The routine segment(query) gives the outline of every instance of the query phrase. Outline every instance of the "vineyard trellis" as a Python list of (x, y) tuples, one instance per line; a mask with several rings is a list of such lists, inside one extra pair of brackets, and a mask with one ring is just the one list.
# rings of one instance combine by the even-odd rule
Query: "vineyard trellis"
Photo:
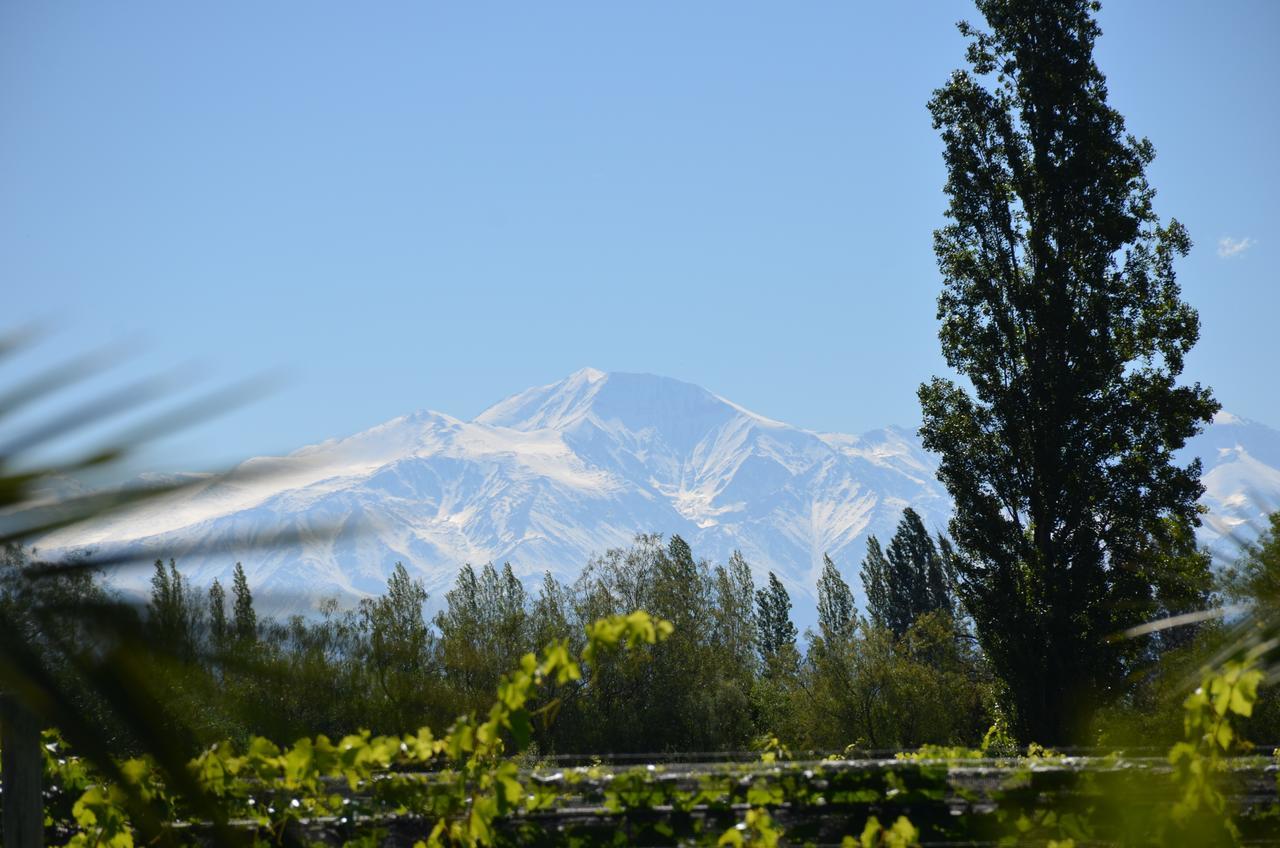
[(555, 709), (536, 697), (546, 683), (577, 680), (603, 652), (654, 644), (671, 634), (671, 624), (639, 611), (594, 622), (580, 656), (571, 655), (566, 642), (554, 643), (503, 678), (487, 717), (464, 716), (439, 737), (427, 727), (402, 737), (356, 733), (334, 742), (320, 735), (283, 748), (257, 737), (240, 751), (225, 743), (208, 748), (188, 764), (188, 774), (205, 797), (197, 804), (174, 789), (172, 778), (147, 757), (120, 763), (121, 781), (106, 780), (50, 730), (44, 735), (46, 826), (54, 838), (74, 846), (132, 847), (140, 841), (134, 811), (141, 803), (161, 826), (145, 839), (155, 844), (397, 845), (606, 844), (710, 844), (723, 845), (826, 844), (885, 846), (961, 842), (965, 844), (1224, 844), (1275, 841), (1279, 816), (1275, 760), (1261, 755), (1243, 756), (1234, 721), (1250, 714), (1263, 675), (1257, 665), (1265, 645), (1227, 662), (1207, 676), (1185, 703), (1187, 738), (1164, 757), (1070, 756), (1033, 747), (1023, 755), (996, 757), (977, 750), (930, 747), (889, 759), (794, 760), (775, 740), (755, 762), (619, 766), (520, 764), (534, 721)]

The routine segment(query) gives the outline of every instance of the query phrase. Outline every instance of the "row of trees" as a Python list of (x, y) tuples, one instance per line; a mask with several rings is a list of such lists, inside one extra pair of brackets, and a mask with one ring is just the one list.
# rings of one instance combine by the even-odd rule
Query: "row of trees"
[(229, 618), (225, 591), (216, 578), (208, 589), (207, 600), (201, 597), (178, 568), (175, 560), (170, 559), (167, 568), (162, 561), (156, 561), (151, 584), (151, 598), (147, 609), (149, 630), (164, 644), (180, 646), (186, 659), (194, 658), (196, 649), (206, 633), (209, 648), (220, 652), (235, 644), (255, 642), (258, 628), (251, 590), (241, 563), (236, 563), (233, 572), (233, 600)]
[(536, 592), (528, 592), (509, 566), (463, 567), (434, 620), (425, 619), (426, 591), (398, 563), (383, 594), (346, 611), (327, 603), (318, 617), (257, 620), (244, 571), (236, 566), (231, 603), (218, 582), (205, 591), (192, 586), (174, 562), (157, 563), (145, 623), (170, 659), (170, 697), (183, 704), (180, 714), (200, 717), (201, 735), (211, 738), (258, 733), (285, 740), (319, 732), (338, 734), (360, 727), (389, 732), (426, 724), (441, 728), (459, 714), (488, 707), (499, 680), (524, 654), (559, 638), (580, 644), (585, 623), (640, 608), (674, 622), (674, 636), (657, 646), (604, 658), (589, 678), (551, 695), (537, 739), (542, 751), (561, 753), (676, 752), (742, 750), (769, 734), (795, 748), (832, 750), (977, 743), (991, 723), (994, 689), (951, 588), (945, 544), (931, 538), (917, 514), (908, 509), (886, 550), (873, 538), (863, 568), (863, 582), (877, 586), (864, 613), (855, 608), (853, 591), (829, 558), (817, 583), (818, 624), (802, 638), (791, 618), (791, 600), (784, 584), (771, 572), (758, 588), (749, 565), (738, 553), (719, 565), (698, 559), (682, 538), (647, 535), (592, 560), (570, 585), (546, 575)]
[[(819, 587), (821, 621), (800, 650), (784, 585), (773, 574), (758, 590), (741, 558), (716, 566), (696, 560), (682, 541), (647, 538), (593, 561), (570, 587), (549, 579), (533, 599), (507, 569), (464, 569), (433, 629), (421, 616), (423, 590), (400, 568), (383, 596), (346, 613), (331, 608), (323, 621), (253, 622), (246, 607), (226, 613), (223, 589), (198, 599), (173, 565), (158, 569), (149, 626), (158, 645), (173, 649), (175, 695), (220, 721), (280, 735), (373, 724), (392, 730), (477, 707), (515, 657), (553, 634), (574, 635), (585, 620), (641, 607), (675, 622), (679, 637), (642, 655), (622, 657), (552, 703), (568, 720), (542, 740), (556, 750), (652, 750), (739, 746), (756, 732), (777, 730), (799, 745), (971, 740), (976, 725), (965, 718), (1001, 704), (1018, 738), (1056, 744), (1089, 743), (1098, 712), (1142, 706), (1157, 660), (1188, 650), (1204, 629), (1117, 638), (1139, 624), (1208, 606), (1213, 582), (1207, 557), (1194, 546), (1201, 489), (1199, 463), (1178, 464), (1174, 455), (1219, 408), (1207, 387), (1179, 384), (1186, 356), (1199, 338), (1199, 316), (1182, 298), (1173, 265), (1192, 245), (1182, 225), (1159, 218), (1145, 170), (1155, 157), (1151, 142), (1128, 133), (1092, 55), (1099, 31), (1094, 0), (976, 0), (987, 29), (964, 24), (968, 65), (936, 91), (928, 106), (943, 142), (948, 222), (933, 235), (944, 287), (938, 302), (941, 350), (956, 379), (937, 378), (919, 387), (923, 445), (940, 458), (939, 476), (956, 506), (947, 544), (931, 538), (909, 517), (886, 549), (873, 544), (861, 569), (869, 608), (859, 615), (837, 569), (825, 568)], [(238, 602), (248, 598), (248, 586), (232, 586)]]
[[(1199, 462), (1179, 464), (1174, 455), (1220, 408), (1208, 387), (1178, 382), (1200, 329), (1197, 312), (1183, 300), (1173, 264), (1192, 247), (1183, 225), (1159, 217), (1145, 171), (1155, 157), (1151, 142), (1133, 135), (1107, 99), (1107, 84), (1092, 55), (1099, 33), (1096, 0), (976, 0), (987, 28), (963, 24), (969, 62), (934, 93), (928, 107), (943, 143), (947, 223), (933, 235), (944, 286), (938, 302), (941, 350), (956, 379), (936, 378), (919, 387), (923, 445), (939, 457), (939, 477), (956, 505), (947, 542), (933, 539), (910, 517), (886, 549), (873, 543), (861, 570), (869, 608), (860, 616), (836, 568), (825, 568), (820, 585), (821, 622), (800, 651), (784, 587), (773, 575), (757, 591), (739, 560), (713, 567), (696, 561), (677, 538), (664, 546), (650, 538), (591, 563), (572, 587), (549, 581), (532, 601), (509, 573), (465, 570), (433, 632), (406, 611), (417, 594), (406, 574), (398, 573), (384, 600), (328, 621), (329, 637), (301, 624), (284, 628), (274, 645), (341, 642), (337, 655), (439, 676), (438, 695), (397, 694), (396, 674), (379, 672), (379, 692), (403, 717), (447, 703), (452, 708), (471, 706), (513, 656), (551, 633), (569, 633), (593, 615), (639, 607), (674, 620), (682, 637), (656, 649), (641, 667), (633, 657), (558, 702), (580, 736), (545, 740), (560, 749), (698, 748), (738, 744), (756, 730), (781, 730), (801, 744), (834, 744), (852, 738), (885, 745), (965, 737), (974, 729), (959, 718), (999, 703), (1020, 740), (1088, 745), (1099, 713), (1146, 708), (1136, 681), (1151, 680), (1156, 661), (1186, 650), (1203, 632), (1185, 629), (1117, 639), (1143, 623), (1207, 607), (1213, 580), (1208, 558), (1195, 545), (1201, 490)], [(949, 714), (916, 721), (931, 705), (923, 699), (906, 721), (899, 703), (944, 676), (949, 686), (936, 699)], [(413, 659), (398, 656), (377, 628), (390, 627), (417, 650)]]
[[(426, 618), (427, 592), (397, 563), (384, 594), (343, 611), (330, 602), (313, 618), (258, 619), (243, 568), (235, 569), (230, 600), (217, 582), (207, 590), (193, 587), (174, 562), (157, 563), (150, 602), (141, 623), (167, 659), (159, 674), (186, 725), (194, 718), (202, 742), (257, 733), (283, 741), (318, 732), (337, 736), (361, 727), (389, 733), (419, 726), (445, 727), (456, 715), (488, 708), (502, 675), (516, 666), (521, 655), (562, 638), (580, 650), (586, 622), (640, 608), (675, 623), (675, 634), (661, 645), (602, 658), (588, 678), (549, 693), (535, 739), (543, 753), (592, 754), (744, 750), (769, 735), (796, 750), (887, 750), (933, 744), (979, 746), (990, 727), (1007, 722), (1010, 697), (980, 645), (957, 588), (953, 550), (945, 538), (931, 536), (916, 513), (908, 508), (888, 546), (870, 538), (860, 574), (868, 597), (863, 611), (836, 564), (826, 558), (816, 586), (816, 626), (800, 635), (792, 619), (789, 591), (772, 572), (757, 587), (750, 565), (737, 553), (723, 564), (698, 559), (681, 537), (638, 536), (633, 545), (597, 556), (568, 585), (548, 574), (531, 593), (508, 566), (463, 567), (434, 619)], [(1200, 658), (1221, 648), (1228, 630), (1205, 624), (1129, 641), (1131, 677), (1113, 692), (1090, 731), (1090, 744), (1157, 744), (1179, 736), (1180, 683)], [(1275, 531), (1224, 577), (1221, 592), (1246, 602), (1273, 604), (1277, 537)], [(1260, 739), (1280, 734), (1280, 706), (1266, 695), (1251, 732)]]

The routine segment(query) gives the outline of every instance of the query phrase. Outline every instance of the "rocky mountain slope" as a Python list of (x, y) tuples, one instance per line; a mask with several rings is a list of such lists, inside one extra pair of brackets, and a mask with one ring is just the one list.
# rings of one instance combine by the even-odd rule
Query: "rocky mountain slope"
[[(46, 540), (43, 547), (111, 549), (126, 544), (153, 556), (175, 556), (198, 584), (226, 577), (235, 561), (242, 560), (255, 591), (292, 606), (334, 594), (347, 599), (381, 591), (393, 563), (402, 560), (440, 602), (461, 563), (507, 562), (532, 583), (546, 571), (571, 581), (593, 553), (628, 543), (637, 532), (680, 533), (699, 555), (721, 562), (739, 548), (760, 576), (772, 569), (788, 583), (804, 621), (824, 552), (831, 555), (854, 587), (868, 534), (890, 537), (904, 505), (913, 505), (931, 528), (942, 530), (949, 513), (949, 500), (934, 475), (936, 465), (910, 430), (890, 427), (857, 436), (811, 432), (757, 415), (700, 387), (665, 377), (583, 369), (558, 382), (513, 395), (469, 422), (431, 411), (416, 412), (347, 438), (308, 447), (288, 456), (249, 460), (232, 479), (202, 486), (88, 529)], [(1248, 534), (1268, 505), (1280, 504), (1280, 431), (1223, 414), (1187, 451), (1204, 458), (1209, 516), (1203, 538), (1223, 551), (1232, 550), (1227, 534)], [(142, 567), (117, 578), (125, 589), (144, 590), (150, 572)]]

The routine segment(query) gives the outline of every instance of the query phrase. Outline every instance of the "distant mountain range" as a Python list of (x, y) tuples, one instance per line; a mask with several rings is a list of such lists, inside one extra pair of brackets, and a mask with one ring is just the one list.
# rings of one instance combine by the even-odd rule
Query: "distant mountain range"
[[(592, 555), (629, 542), (637, 532), (679, 533), (698, 555), (720, 562), (739, 549), (761, 576), (772, 569), (789, 585), (801, 622), (811, 619), (814, 587), (824, 552), (833, 557), (854, 589), (868, 534), (888, 540), (905, 506), (914, 506), (929, 527), (943, 531), (951, 509), (948, 496), (935, 477), (936, 462), (911, 430), (890, 427), (856, 436), (813, 432), (760, 416), (695, 385), (664, 377), (584, 369), (550, 385), (530, 389), (503, 400), (470, 422), (427, 410), (400, 417), (353, 436), (307, 447), (285, 457), (249, 459), (229, 481), (210, 482), (102, 523), (44, 540), (44, 550), (87, 547), (106, 552), (122, 545), (137, 546), (153, 556), (174, 556), (197, 584), (226, 578), (236, 560), (242, 561), (254, 591), (299, 603), (333, 595), (348, 599), (382, 591), (392, 566), (399, 560), (424, 582), (438, 605), (462, 563), (507, 562), (532, 584), (546, 571), (571, 581)], [(1280, 501), (1280, 431), (1223, 413), (1185, 451), (1204, 460), (1207, 516), (1201, 539), (1225, 555), (1234, 555), (1230, 534), (1247, 536)], [(115, 579), (125, 590), (145, 588), (150, 571), (131, 568)], [(252, 545), (278, 535), (299, 540), (290, 544)]]

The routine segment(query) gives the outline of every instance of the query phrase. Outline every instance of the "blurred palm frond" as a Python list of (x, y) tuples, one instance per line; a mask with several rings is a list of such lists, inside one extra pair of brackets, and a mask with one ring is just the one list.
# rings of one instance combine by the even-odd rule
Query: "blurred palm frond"
[[(24, 710), (41, 727), (56, 727), (74, 748), (129, 794), (130, 814), (144, 841), (163, 843), (162, 817), (154, 804), (135, 793), (120, 771), (119, 754), (104, 728), (122, 729), (138, 753), (152, 756), (171, 787), (192, 805), (193, 811), (220, 828), (217, 804), (206, 798), (187, 770), (193, 740), (155, 682), (157, 662), (164, 663), (169, 647), (149, 638), (135, 604), (101, 591), (84, 591), (98, 571), (153, 559), (156, 552), (139, 545), (117, 545), (98, 553), (81, 551), (30, 561), (30, 545), (47, 534), (81, 525), (196, 487), (244, 481), (273, 472), (257, 470), (155, 480), (130, 475), (131, 464), (156, 440), (233, 410), (270, 389), (274, 381), (261, 378), (206, 392), (176, 405), (166, 404), (179, 385), (169, 374), (147, 377), (122, 386), (99, 388), (92, 381), (118, 364), (130, 351), (123, 345), (70, 358), (0, 392), (0, 422), (24, 418), (35, 420), (0, 440), (0, 550), (5, 552), (0, 594), (0, 715)], [(38, 333), (25, 328), (0, 337), (0, 363), (31, 347)], [(264, 533), (239, 543), (240, 548), (297, 543), (302, 533)], [(93, 438), (94, 430), (124, 417), (134, 420), (109, 438)], [(87, 490), (76, 481), (83, 472), (93, 472), (96, 484)], [(59, 400), (64, 407), (49, 414), (41, 409)], [(186, 545), (186, 554), (203, 551)], [(323, 526), (307, 535), (325, 534)], [(17, 777), (5, 772), (6, 784)]]

